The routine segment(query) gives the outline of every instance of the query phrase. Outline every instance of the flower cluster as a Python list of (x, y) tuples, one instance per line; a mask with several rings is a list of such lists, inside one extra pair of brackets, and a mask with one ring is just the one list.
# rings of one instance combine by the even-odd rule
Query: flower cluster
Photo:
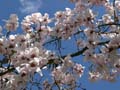
[(9, 31), (11, 31), (16, 30), (19, 25), (18, 20), (18, 16), (15, 14), (11, 14), (9, 20), (5, 20), (6, 24), (5, 23), (5, 28)]
[(22, 27), (25, 32), (28, 32), (34, 29), (36, 30), (40, 30), (41, 31), (45, 29), (41, 29), (41, 26), (45, 26), (44, 27), (51, 22), (51, 19), (49, 19), (49, 16), (46, 12), (43, 17), (41, 13), (34, 13), (25, 17), (21, 24), (22, 24)]
[(64, 84), (69, 85), (71, 86), (69, 87), (74, 87), (76, 82), (77, 78), (82, 76), (83, 74), (84, 69), (85, 67), (80, 64), (76, 64), (73, 62), (72, 61), (70, 56), (66, 56), (68, 57), (65, 57), (63, 61), (64, 63), (62, 65), (55, 68), (52, 73), (53, 78), (55, 81), (56, 82), (60, 85), (66, 85)]

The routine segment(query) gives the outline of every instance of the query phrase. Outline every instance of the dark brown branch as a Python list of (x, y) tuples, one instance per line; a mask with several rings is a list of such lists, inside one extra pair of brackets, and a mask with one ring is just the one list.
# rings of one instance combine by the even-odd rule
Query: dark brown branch
[(14, 71), (16, 69), (13, 67), (9, 68), (7, 70), (0, 73), (0, 76), (2, 76), (6, 74)]
[[(79, 55), (84, 53), (84, 51), (85, 51), (89, 48), (85, 47), (83, 49), (77, 52), (70, 54), (71, 57), (79, 56)], [(64, 55), (64, 56), (61, 57), (64, 58), (68, 55)]]
[[(71, 57), (79, 56), (80, 55), (84, 53), (84, 52), (89, 48), (85, 47), (83, 49), (77, 52), (70, 54)], [(110, 42), (108, 41), (103, 41), (105, 42), (100, 42), (96, 45), (102, 45)], [(67, 56), (67, 55), (63, 56), (61, 57), (64, 58)]]
[(53, 42), (57, 40), (61, 39), (61, 36), (60, 38), (56, 38), (44, 43), (43, 46), (45, 46), (45, 45)]
[[(48, 44), (56, 41), (62, 39), (61, 37), (58, 38), (57, 36), (56, 38), (51, 40), (44, 43), (43, 46), (47, 45)], [(72, 35), (74, 35), (81, 34), (79, 33), (84, 31), (80, 30), (78, 31), (77, 32)]]
[(118, 23), (107, 23), (109, 24), (104, 24), (98, 25), (98, 28), (105, 26), (115, 25), (120, 26), (120, 24)]
[(115, 6), (115, 2), (116, 0), (113, 1), (114, 13), (114, 22), (116, 23), (120, 22), (119, 21), (116, 11)]

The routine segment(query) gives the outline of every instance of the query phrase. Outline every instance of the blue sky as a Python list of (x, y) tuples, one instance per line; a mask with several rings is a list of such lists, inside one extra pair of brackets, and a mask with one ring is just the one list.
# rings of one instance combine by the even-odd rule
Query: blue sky
[[(50, 17), (52, 17), (56, 11), (60, 10), (64, 10), (66, 7), (70, 7), (73, 8), (74, 6), (73, 4), (68, 2), (68, 0), (1, 0), (0, 3), (0, 25), (2, 25), (5, 23), (1, 20), (4, 19), (8, 19), (9, 15), (12, 13), (16, 13), (19, 17), (20, 21), (21, 21), (23, 17), (33, 12), (39, 12), (43, 13), (43, 14), (47, 12), (48, 13), (50, 14)], [(95, 83), (92, 83), (88, 81), (87, 77), (87, 73), (85, 73), (85, 77), (84, 75), (80, 80), (80, 81), (84, 87), (88, 90), (120, 90), (120, 80), (118, 80), (118, 81), (114, 83), (110, 83), (106, 81), (99, 81)], [(80, 60), (82, 64), (83, 64), (87, 65), (82, 61), (79, 59), (83, 59), (78, 57), (77, 57), (74, 59), (76, 59)]]

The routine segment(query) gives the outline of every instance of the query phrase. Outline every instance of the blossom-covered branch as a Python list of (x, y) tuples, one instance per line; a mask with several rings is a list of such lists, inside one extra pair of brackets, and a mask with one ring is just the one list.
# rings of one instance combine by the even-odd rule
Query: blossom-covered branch
[[(68, 90), (72, 89), (81, 88), (80, 83), (76, 82), (84, 75), (84, 69), (89, 67), (83, 66), (80, 62), (76, 63), (72, 58), (78, 56), (82, 56), (85, 61), (91, 62), (91, 66), (88, 73), (90, 81), (104, 80), (111, 81), (115, 81), (118, 76), (119, 76), (120, 70), (120, 24), (119, 12), (120, 10), (120, 1), (118, 0), (111, 1), (107, 0), (69, 0), (75, 4), (75, 6), (73, 9), (67, 8), (63, 11), (57, 11), (54, 16), (55, 17), (50, 18), (48, 13), (42, 14), (38, 12), (25, 16), (21, 23), (22, 31), (23, 29), (23, 34), (12, 34), (11, 32), (16, 31), (19, 25), (18, 16), (15, 14), (11, 14), (8, 20), (3, 20), (6, 24), (0, 27), (0, 58), (1, 56), (0, 65), (0, 71), (1, 81), (0, 85), (1, 89), (8, 90), (26, 90), (28, 81), (32, 85), (36, 84), (39, 89), (46, 90), (53, 90), (57, 88), (59, 90), (65, 89)], [(64, 54), (64, 47), (66, 42), (68, 42), (66, 46), (66, 51), (70, 45), (75, 44), (73, 48), (78, 48), (73, 52), (68, 52)], [(105, 10), (100, 17), (99, 15), (100, 11), (96, 11), (93, 9), (102, 6)], [(37, 73), (43, 79), (36, 82), (33, 79)], [(48, 72), (48, 77), (49, 78), (45, 77), (44, 71)], [(6, 31), (6, 35), (2, 34), (2, 30)], [(55, 42), (55, 46), (50, 43)], [(50, 45), (52, 45), (52, 49), (49, 49)], [(67, 51), (72, 51), (72, 46), (70, 50)], [(50, 78), (51, 82), (47, 79)], [(69, 41), (73, 41), (70, 44)], [(55, 50), (54, 47), (58, 47)]]

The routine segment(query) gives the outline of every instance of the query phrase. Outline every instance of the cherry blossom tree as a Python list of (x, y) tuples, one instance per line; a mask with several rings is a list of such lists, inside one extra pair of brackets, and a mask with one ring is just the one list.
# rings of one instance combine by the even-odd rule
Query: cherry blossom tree
[[(112, 82), (116, 80), (120, 73), (120, 20), (119, 14), (120, 10), (120, 0), (69, 0), (75, 5), (74, 9), (67, 8), (63, 11), (57, 11), (54, 15), (54, 17), (50, 18), (48, 12), (43, 15), (39, 12), (33, 13), (30, 15), (25, 16), (21, 23), (19, 24), (19, 17), (15, 14), (11, 14), (8, 20), (4, 20), (6, 25), (0, 28), (0, 68), (0, 86), (1, 90), (30, 90), (31, 86), (37, 86), (38, 90), (76, 90), (76, 88), (83, 90), (85, 90), (78, 81), (84, 74), (84, 71), (87, 67), (89, 70), (89, 77), (88, 78), (90, 81), (105, 80)], [(72, 43), (66, 44), (69, 45), (74, 44), (76, 49), (74, 52), (69, 52), (64, 54), (64, 48), (65, 42), (70, 41), (68, 40), (72, 40)], [(23, 32), (22, 34), (18, 33), (13, 35), (12, 32), (16, 31), (19, 25), (21, 25)], [(90, 66), (86, 67), (79, 62), (79, 60), (82, 60), (86, 62), (90, 62)], [(80, 59), (76, 62), (72, 59), (78, 56), (84, 57)], [(94, 9), (96, 8), (100, 8), (104, 8), (104, 12), (99, 12)], [(35, 79), (35, 75), (39, 75), (40, 80)], [(3, 30), (6, 30), (6, 34), (2, 33)], [(48, 74), (47, 77), (45, 77), (45, 74)], [(49, 48), (51, 44), (52, 49)]]

